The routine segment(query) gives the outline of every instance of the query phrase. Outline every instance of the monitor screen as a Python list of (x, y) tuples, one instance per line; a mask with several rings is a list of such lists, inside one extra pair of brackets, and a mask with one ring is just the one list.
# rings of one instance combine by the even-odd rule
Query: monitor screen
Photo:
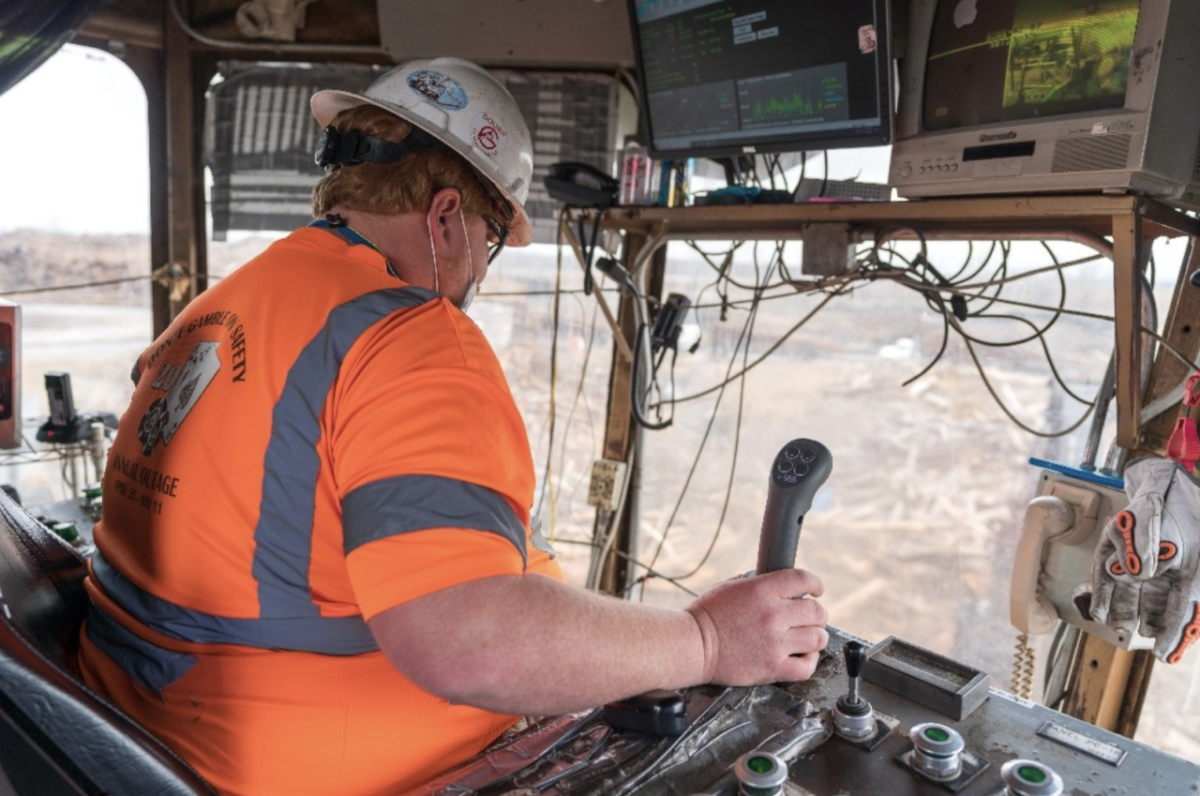
[(656, 157), (707, 156), (881, 145), (891, 140), (891, 109), (886, 0), (629, 0), (650, 149)]
[(1139, 0), (940, 0), (934, 18), (926, 67), (922, 119), (924, 130), (935, 131), (1124, 107), (1130, 62), (1139, 14)]

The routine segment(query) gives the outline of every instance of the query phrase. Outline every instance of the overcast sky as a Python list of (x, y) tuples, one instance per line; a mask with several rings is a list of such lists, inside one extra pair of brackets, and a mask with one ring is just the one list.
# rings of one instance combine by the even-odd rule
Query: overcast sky
[(23, 227), (71, 233), (149, 233), (148, 137), (145, 94), (138, 79), (121, 60), (97, 50), (67, 44), (32, 74), (0, 96), (0, 232)]

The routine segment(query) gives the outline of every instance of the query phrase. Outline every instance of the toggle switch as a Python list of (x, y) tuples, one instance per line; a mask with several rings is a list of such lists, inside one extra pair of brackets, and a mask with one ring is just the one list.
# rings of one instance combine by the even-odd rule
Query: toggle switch
[(863, 741), (873, 736), (876, 732), (876, 722), (873, 709), (869, 703), (859, 695), (862, 668), (866, 658), (865, 646), (856, 641), (847, 641), (843, 648), (849, 682), (848, 693), (837, 700), (832, 715), (834, 730), (843, 737), (855, 741)]

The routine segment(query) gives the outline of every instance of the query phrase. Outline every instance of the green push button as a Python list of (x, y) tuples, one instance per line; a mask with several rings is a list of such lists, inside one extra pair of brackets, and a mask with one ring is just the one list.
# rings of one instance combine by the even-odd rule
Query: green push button
[(774, 768), (773, 760), (763, 757), (756, 756), (749, 759), (746, 764), (749, 769), (756, 773), (766, 773), (770, 771)]
[(1027, 766), (1020, 766), (1017, 770), (1018, 776), (1024, 781), (1033, 784), (1043, 784), (1048, 778), (1046, 772), (1042, 769), (1038, 767), (1026, 765)]
[(61, 538), (65, 541), (72, 543), (80, 538), (78, 531), (73, 523), (65, 522), (52, 525), (52, 530)]
[(946, 743), (950, 738), (949, 733), (944, 729), (937, 727), (929, 727), (924, 730), (924, 736), (929, 740), (940, 743)]

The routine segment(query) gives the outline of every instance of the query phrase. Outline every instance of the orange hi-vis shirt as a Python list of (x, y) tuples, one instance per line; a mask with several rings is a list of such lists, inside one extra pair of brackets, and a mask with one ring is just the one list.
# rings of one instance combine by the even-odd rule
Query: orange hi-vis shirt
[(445, 298), (397, 280), (383, 256), (349, 228), (324, 225), (300, 229), (192, 301), (136, 362), (134, 395), (114, 441), (104, 479), (104, 509), (87, 584), (93, 605), (80, 640), (84, 677), (179, 753), (228, 796), (367, 796), (402, 793), (475, 754), (513, 724), (514, 718), (448, 702), (424, 692), (393, 668), (379, 649), (365, 621), (391, 607), (464, 581), (498, 575), (562, 577), (549, 546), (529, 526), (535, 479), (527, 435), (496, 357), (476, 325)]

